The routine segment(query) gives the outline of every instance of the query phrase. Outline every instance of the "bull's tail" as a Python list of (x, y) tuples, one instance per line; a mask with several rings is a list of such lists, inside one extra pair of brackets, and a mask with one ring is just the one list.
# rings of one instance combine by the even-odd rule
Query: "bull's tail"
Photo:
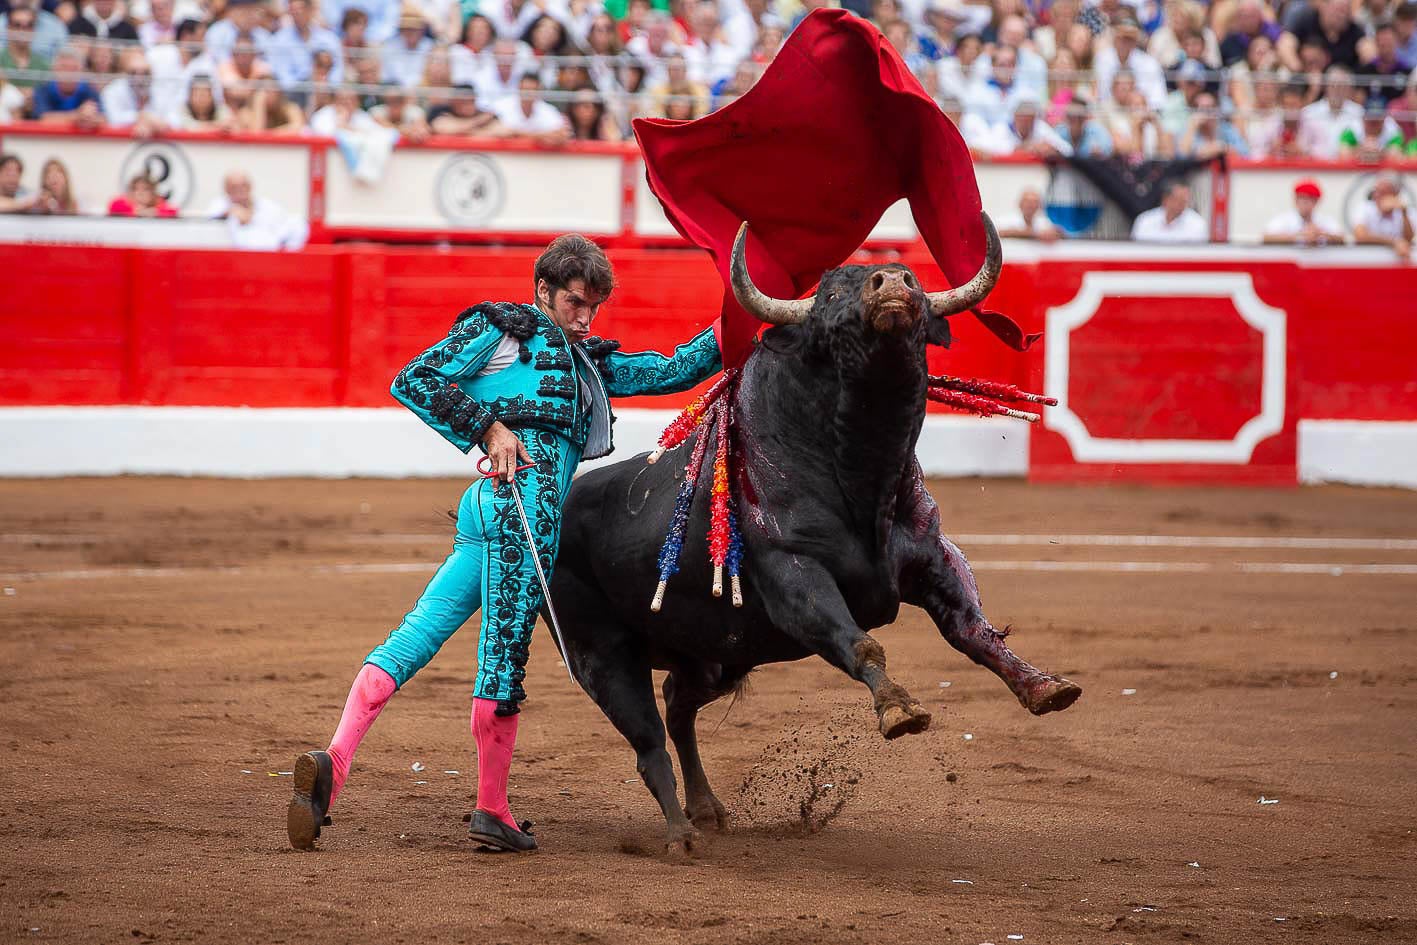
[(714, 701), (719, 701), (725, 696), (732, 696), (723, 716), (715, 726), (711, 734), (716, 734), (719, 729), (724, 724), (738, 702), (749, 694), (751, 687), (750, 681), (753, 670), (749, 670), (740, 678), (734, 684), (731, 688), (727, 690)]

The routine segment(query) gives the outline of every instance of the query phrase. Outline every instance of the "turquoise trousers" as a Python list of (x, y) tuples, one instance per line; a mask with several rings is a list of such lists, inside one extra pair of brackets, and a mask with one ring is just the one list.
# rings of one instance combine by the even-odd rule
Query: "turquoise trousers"
[[(438, 570), (409, 614), (365, 660), (388, 672), (400, 688), (419, 671), (463, 624), (481, 609), (476, 697), (515, 703), (526, 699), (523, 687), (531, 637), (543, 597), (516, 504), (507, 485), (484, 478), (471, 485), (459, 503), (454, 549)], [(559, 540), (562, 504), (579, 456), (564, 438), (546, 432), (518, 431), (538, 467), (520, 474), (518, 483), (546, 576), (550, 578)]]

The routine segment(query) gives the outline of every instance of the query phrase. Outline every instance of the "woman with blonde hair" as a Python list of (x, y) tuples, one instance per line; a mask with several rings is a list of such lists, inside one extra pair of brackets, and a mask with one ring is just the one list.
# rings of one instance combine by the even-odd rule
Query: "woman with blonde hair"
[(240, 129), (247, 132), (286, 135), (301, 134), (305, 129), (305, 117), (301, 108), (289, 100), (282, 88), (277, 83), (270, 83), (256, 91), (237, 116)]
[(422, 91), (420, 104), (430, 113), (435, 107), (450, 105), (454, 84), (452, 66), (448, 48), (444, 46), (436, 46), (429, 50), (424, 62), (423, 75), (419, 87)]
[(1243, 59), (1227, 69), (1226, 85), (1228, 96), (1233, 104), (1236, 115), (1235, 126), (1243, 133), (1250, 114), (1256, 103), (1256, 76), (1268, 76), (1273, 84), (1280, 79), (1281, 68), (1273, 42), (1266, 35), (1260, 34), (1250, 40)]
[(1194, 0), (1166, 0), (1163, 25), (1153, 33), (1147, 48), (1148, 53), (1160, 63), (1164, 69), (1173, 69), (1186, 57), (1182, 47), (1182, 38), (1190, 32), (1200, 32), (1204, 38), (1203, 64), (1212, 70), (1221, 66), (1221, 58), (1218, 41), (1214, 32), (1207, 26), (1204, 8)]
[(1069, 29), (1063, 41), (1066, 49), (1072, 53), (1079, 70), (1086, 72), (1092, 72), (1095, 47), (1094, 36), (1086, 25), (1081, 22), (1075, 22)]
[(39, 214), (56, 215), (76, 215), (80, 211), (72, 192), (69, 172), (64, 164), (57, 158), (49, 158), (42, 166), (40, 177), (41, 188), (37, 200), (30, 212)]
[(226, 105), (216, 100), (212, 79), (208, 76), (199, 74), (192, 77), (189, 87), (187, 99), (181, 109), (177, 126), (182, 130), (201, 131), (232, 131), (236, 124), (234, 115)]
[[(675, 118), (684, 117), (685, 110), (690, 113), (687, 117), (696, 118), (708, 114), (710, 110), (710, 96), (707, 87), (689, 80), (686, 59), (681, 55), (675, 54), (664, 59), (667, 81), (651, 90), (650, 94), (653, 102), (653, 114), (658, 117)], [(687, 110), (682, 100), (687, 101)]]

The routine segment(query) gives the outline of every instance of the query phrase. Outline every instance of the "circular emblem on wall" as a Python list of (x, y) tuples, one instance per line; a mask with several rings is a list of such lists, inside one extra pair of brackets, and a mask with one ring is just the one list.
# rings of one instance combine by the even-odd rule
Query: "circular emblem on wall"
[(1417, 197), (1409, 180), (1399, 173), (1371, 171), (1353, 177), (1343, 198), (1342, 223), (1346, 232), (1351, 234), (1365, 205), (1369, 202), (1372, 190), (1380, 177), (1388, 177), (1396, 180), (1406, 205), (1410, 208), (1417, 206)]
[(440, 212), (449, 222), (463, 226), (479, 226), (493, 219), (501, 211), (505, 196), (505, 185), (501, 172), (493, 160), (483, 155), (458, 154), (450, 157), (439, 171), (435, 181), (435, 201)]
[(157, 192), (172, 205), (178, 208), (185, 208), (195, 191), (195, 179), (191, 163), (183, 150), (175, 142), (151, 141), (137, 145), (129, 152), (122, 163), (119, 174), (119, 191), (126, 191), (131, 179), (140, 174), (145, 174), (157, 181)]

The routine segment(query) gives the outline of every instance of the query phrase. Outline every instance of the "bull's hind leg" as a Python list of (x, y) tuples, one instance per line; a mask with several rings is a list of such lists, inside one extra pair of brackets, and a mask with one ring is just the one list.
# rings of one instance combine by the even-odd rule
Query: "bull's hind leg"
[(882, 735), (888, 739), (923, 732), (929, 725), (932, 716), (910, 693), (887, 675), (884, 647), (856, 624), (831, 574), (817, 562), (798, 556), (779, 553), (764, 561), (755, 573), (764, 604), (775, 627), (866, 686), (871, 691)]
[(1043, 672), (1014, 654), (1005, 642), (1003, 634), (993, 628), (982, 612), (977, 585), (964, 555), (952, 542), (941, 536), (933, 543), (916, 551), (902, 576), (902, 599), (925, 609), (936, 623), (942, 635), (954, 647), (975, 662), (994, 672), (1011, 690), (1023, 706), (1036, 715), (1067, 709), (1083, 692), (1079, 686), (1063, 677)]
[(606, 716), (635, 750), (637, 771), (660, 807), (668, 825), (667, 848), (674, 853), (692, 856), (701, 840), (699, 833), (689, 821), (679, 803), (671, 760), (666, 748), (665, 729), (655, 701), (650, 665), (646, 653), (627, 638), (618, 644), (608, 642), (587, 660), (578, 661), (578, 668), (588, 663), (589, 673), (580, 677), (589, 682), (588, 690)]
[(670, 852), (691, 855), (701, 838), (679, 804), (671, 759), (666, 749), (666, 731), (655, 701), (650, 661), (642, 641), (630, 634), (623, 626), (603, 616), (611, 609), (596, 590), (583, 583), (569, 567), (557, 569), (556, 590), (560, 602), (574, 602), (574, 608), (567, 607), (569, 618), (562, 628), (575, 676), (602, 711), (633, 748), (639, 775), (660, 807), (668, 826), (667, 845)]
[(727, 812), (709, 785), (699, 754), (696, 731), (697, 715), (702, 708), (734, 690), (742, 675), (730, 678), (725, 677), (722, 667), (694, 663), (677, 666), (665, 679), (663, 685), (668, 733), (676, 748), (684, 781), (685, 813), (696, 828), (710, 830), (723, 830), (727, 828)]

